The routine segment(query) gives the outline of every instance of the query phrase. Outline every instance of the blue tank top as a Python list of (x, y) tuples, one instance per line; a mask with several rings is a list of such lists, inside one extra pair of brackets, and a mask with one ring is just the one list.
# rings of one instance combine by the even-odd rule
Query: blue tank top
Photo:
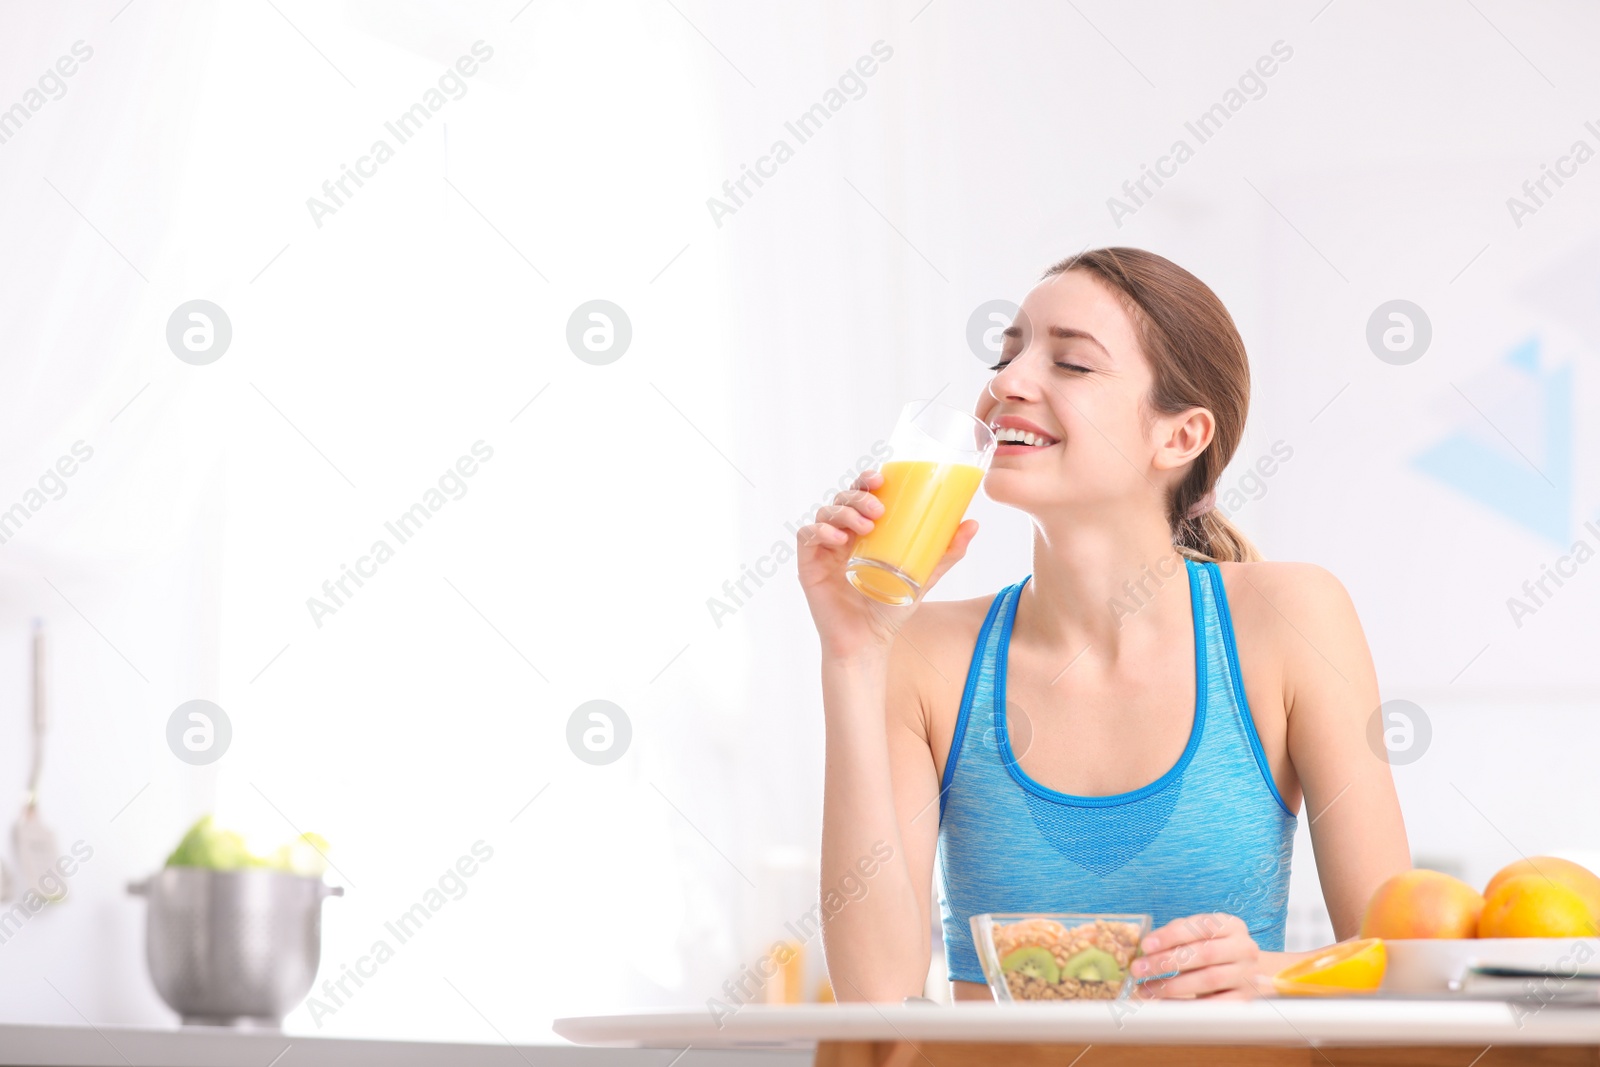
[(1196, 701), (1190, 738), (1176, 764), (1156, 781), (1124, 794), (1090, 797), (1067, 795), (1036, 782), (1022, 769), (1009, 743), (1005, 712), (1007, 652), (1023, 581), (997, 594), (978, 637), (941, 786), (938, 851), (941, 907), (949, 973), (954, 980), (984, 982), (968, 920), (977, 913), (1038, 911), (1148, 913), (1157, 927), (1190, 914), (1225, 912), (1241, 917), (1262, 950), (1282, 951), (1293, 841), (1298, 820), (1279, 796), (1248, 709), (1222, 577), (1215, 564), (1186, 560), (1195, 636)]

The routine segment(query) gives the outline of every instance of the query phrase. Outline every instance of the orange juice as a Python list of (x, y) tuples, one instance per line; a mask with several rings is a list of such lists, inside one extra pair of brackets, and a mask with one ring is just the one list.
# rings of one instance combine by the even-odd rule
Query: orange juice
[(770, 958), (779, 967), (764, 985), (764, 1002), (770, 1004), (796, 1004), (804, 1001), (803, 977), (805, 972), (805, 946), (801, 942), (789, 940), (774, 943), (770, 951)]
[(985, 473), (973, 465), (916, 460), (886, 462), (882, 468), (883, 484), (873, 493), (884, 503), (884, 515), (876, 521), (875, 528), (856, 543), (848, 574), (851, 583), (864, 594), (887, 604), (906, 604), (917, 596), (947, 549)]

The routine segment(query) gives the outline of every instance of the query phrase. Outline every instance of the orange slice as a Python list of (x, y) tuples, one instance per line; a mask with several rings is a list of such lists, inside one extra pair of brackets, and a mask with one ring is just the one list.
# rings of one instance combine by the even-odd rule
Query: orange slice
[(1375, 991), (1381, 985), (1387, 966), (1387, 950), (1381, 938), (1367, 938), (1338, 944), (1320, 954), (1294, 964), (1278, 973), (1275, 983), (1280, 991), (1287, 994), (1312, 994), (1338, 992), (1358, 993)]

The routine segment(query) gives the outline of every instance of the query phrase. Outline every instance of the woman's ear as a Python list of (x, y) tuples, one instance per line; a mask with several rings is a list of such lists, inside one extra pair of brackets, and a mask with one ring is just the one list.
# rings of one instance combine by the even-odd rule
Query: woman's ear
[(1171, 416), (1163, 417), (1157, 424), (1157, 449), (1154, 461), (1157, 469), (1176, 469), (1188, 464), (1201, 454), (1214, 438), (1216, 426), (1215, 416), (1207, 408), (1195, 407)]

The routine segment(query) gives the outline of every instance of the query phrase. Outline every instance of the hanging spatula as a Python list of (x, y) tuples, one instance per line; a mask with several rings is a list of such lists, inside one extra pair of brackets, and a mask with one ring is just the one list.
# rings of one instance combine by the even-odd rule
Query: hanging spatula
[(60, 877), (52, 879), (53, 888), (42, 887), (40, 881), (59, 859), (55, 835), (43, 821), (39, 811), (39, 790), (47, 715), (44, 687), (45, 655), (42, 620), (34, 619), (32, 661), (32, 760), (24, 808), (13, 828), (13, 843), (19, 876), (15, 891), (22, 896), (31, 891), (47, 901), (59, 901), (66, 896), (66, 884)]

